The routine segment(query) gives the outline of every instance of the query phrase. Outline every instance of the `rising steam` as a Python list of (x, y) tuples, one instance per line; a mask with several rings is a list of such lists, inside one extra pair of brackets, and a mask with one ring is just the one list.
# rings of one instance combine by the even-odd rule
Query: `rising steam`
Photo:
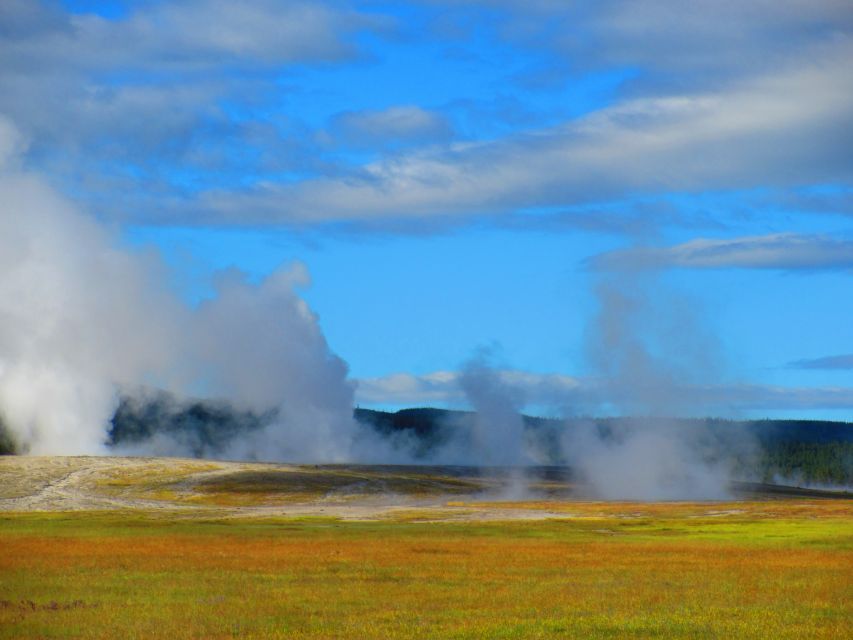
[[(228, 399), (234, 406), (261, 413), (274, 411), (276, 419), (235, 442), (225, 454), (232, 457), (326, 461), (346, 460), (357, 454), (356, 427), (352, 418), (353, 392), (345, 363), (331, 352), (313, 314), (296, 292), (309, 278), (301, 265), (285, 266), (255, 285), (237, 271), (223, 274), (216, 284), (216, 296), (191, 309), (170, 291), (167, 272), (156, 255), (124, 249), (118, 237), (91, 217), (73, 207), (38, 176), (18, 168), (22, 141), (12, 126), (3, 120), (0, 124), (0, 413), (0, 417), (20, 448), (35, 454), (104, 453), (108, 427), (122, 392), (150, 385), (182, 394)], [(179, 443), (164, 442), (162, 435), (156, 446), (159, 450), (180, 451)]]
[(530, 463), (524, 436), (524, 424), (521, 412), (524, 402), (519, 390), (502, 380), (495, 369), (490, 364), (488, 352), (482, 351), (464, 365), (459, 383), (467, 399), (474, 410), (470, 455), (477, 464), (503, 466), (517, 466)]
[[(719, 366), (714, 355), (721, 352), (689, 300), (668, 290), (654, 274), (635, 275), (620, 273), (602, 276), (597, 291), (599, 313), (590, 326), (587, 342), (590, 363), (598, 374), (600, 407), (618, 414), (638, 416), (631, 424), (616, 431), (602, 429), (591, 422), (566, 431), (563, 440), (564, 457), (597, 496), (609, 499), (714, 499), (727, 497), (731, 478), (727, 465), (732, 455), (720, 456), (721, 448), (707, 432), (668, 416), (686, 416), (704, 410), (694, 391), (717, 373)], [(742, 443), (726, 443), (727, 453), (750, 446), (746, 435)]]

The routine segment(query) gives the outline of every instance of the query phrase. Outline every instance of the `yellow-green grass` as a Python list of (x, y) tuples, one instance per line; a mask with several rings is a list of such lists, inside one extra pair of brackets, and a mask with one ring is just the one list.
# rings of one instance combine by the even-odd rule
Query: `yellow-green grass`
[(496, 638), (849, 638), (853, 589), (853, 515), (850, 502), (789, 500), (724, 505), (565, 503), (576, 517), (541, 521), (420, 523), (408, 521), (344, 522), (331, 519), (203, 519), (181, 515), (106, 512), (30, 514), (0, 514), (0, 638)]

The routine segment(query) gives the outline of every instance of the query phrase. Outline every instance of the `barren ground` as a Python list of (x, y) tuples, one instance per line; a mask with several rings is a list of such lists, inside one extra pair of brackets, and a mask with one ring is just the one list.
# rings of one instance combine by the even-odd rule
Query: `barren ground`
[(98, 457), (93, 456), (61, 457), (10, 456), (0, 459), (0, 511), (29, 512), (111, 510), (169, 511), (175, 515), (232, 516), (322, 516), (359, 520), (402, 516), (415, 509), (422, 518), (449, 519), (519, 519), (565, 517), (565, 513), (550, 512), (546, 509), (516, 508), (496, 502), (483, 507), (497, 498), (509, 498), (499, 477), (476, 476), (448, 467), (443, 474), (435, 467), (372, 467), (341, 465), (320, 466), (154, 458)]
[[(0, 511), (21, 512), (137, 510), (183, 517), (277, 517), (321, 516), (352, 520), (413, 519), (423, 521), (546, 519), (588, 515), (597, 508), (612, 514), (616, 503), (597, 503), (583, 498), (583, 488), (572, 485), (558, 472), (539, 473), (534, 479), (504, 470), (457, 467), (332, 465), (320, 466), (162, 458), (98, 457), (94, 456), (60, 457), (11, 456), (0, 458)], [(739, 503), (692, 503), (696, 516), (724, 515), (737, 512)], [(779, 488), (750, 485), (742, 497), (764, 499), (779, 494)], [(652, 505), (623, 503), (620, 514), (627, 518), (645, 515)]]

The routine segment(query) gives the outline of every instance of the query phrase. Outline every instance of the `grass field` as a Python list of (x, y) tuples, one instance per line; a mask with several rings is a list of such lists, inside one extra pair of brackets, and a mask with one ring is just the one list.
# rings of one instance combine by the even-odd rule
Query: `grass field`
[(148, 511), (140, 509), (0, 513), (0, 638), (653, 638), (849, 638), (853, 613), (853, 509), (850, 500), (787, 499), (714, 503), (613, 503), (568, 501), (506, 504), (482, 503), (450, 496), (444, 508), (475, 516), (492, 509), (557, 514), (549, 519), (442, 519), (436, 509), (382, 512), (372, 521), (347, 521), (335, 518), (266, 516), (258, 517), (182, 509)]

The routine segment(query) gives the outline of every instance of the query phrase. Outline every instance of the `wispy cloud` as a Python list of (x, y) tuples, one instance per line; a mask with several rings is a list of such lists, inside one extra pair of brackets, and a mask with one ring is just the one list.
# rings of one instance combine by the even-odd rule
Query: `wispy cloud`
[(594, 257), (588, 262), (592, 268), (602, 270), (630, 270), (655, 269), (671, 267), (704, 269), (727, 268), (795, 270), (828, 270), (853, 269), (853, 240), (817, 235), (805, 235), (790, 233), (727, 239), (699, 239), (668, 247), (636, 247), (608, 252)]
[(791, 362), (789, 366), (794, 368), (805, 369), (828, 370), (849, 370), (853, 369), (853, 354), (844, 354), (840, 355), (827, 356), (813, 359), (804, 359)]

